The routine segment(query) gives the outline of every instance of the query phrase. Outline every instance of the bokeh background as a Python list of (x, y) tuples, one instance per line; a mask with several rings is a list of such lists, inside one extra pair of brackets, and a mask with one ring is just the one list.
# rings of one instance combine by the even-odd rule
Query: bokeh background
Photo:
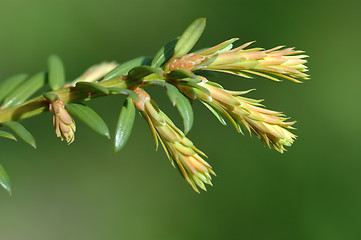
[[(11, 177), (13, 194), (10, 198), (4, 190), (0, 189), (0, 240), (16, 240), (175, 239), (318, 240), (361, 239), (361, 184), (360, 67), (361, 18), (359, 1), (270, 1), (216, 0), (150, 1), (146, 0), (96, 1), (0, 0), (0, 80), (21, 72), (33, 74), (45, 69), (47, 56), (54, 53), (60, 55), (66, 64), (68, 80), (76, 78), (89, 66), (105, 60), (125, 61), (141, 55), (152, 55), (165, 43), (181, 33), (190, 22), (199, 17), (207, 17), (207, 28), (196, 48), (208, 47), (232, 37), (239, 37), (241, 43), (257, 39), (255, 46), (269, 48), (282, 44), (304, 50), (310, 55), (309, 66), (312, 80), (301, 84), (284, 81), (280, 83), (258, 78), (251, 80), (219, 75), (217, 80), (227, 88), (243, 90), (257, 88), (249, 97), (264, 98), (267, 108), (283, 111), (297, 121), (297, 142), (283, 155), (267, 148), (255, 137), (238, 135), (231, 126), (225, 127), (219, 124), (215, 117), (199, 104), (195, 103), (195, 124), (189, 136), (201, 150), (206, 152), (217, 175), (208, 191), (196, 194), (169, 163), (161, 149), (156, 153), (152, 137), (146, 123), (138, 115), (131, 137), (124, 150), (115, 156), (112, 152), (112, 142), (98, 135), (79, 122), (76, 140), (70, 147), (55, 137), (49, 113), (26, 120), (24, 124), (37, 139), (38, 151), (21, 142), (17, 143), (1, 139), (0, 161)], [(89, 104), (106, 120), (113, 132), (123, 99), (116, 96), (105, 99), (98, 99)], [(154, 89), (155, 98), (163, 109), (180, 124), (179, 115), (170, 105), (162, 90)]]

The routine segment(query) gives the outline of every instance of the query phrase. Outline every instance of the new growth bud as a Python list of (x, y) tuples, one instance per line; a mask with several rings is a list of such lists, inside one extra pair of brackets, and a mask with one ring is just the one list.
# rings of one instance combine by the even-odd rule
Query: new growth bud
[(158, 147), (158, 140), (160, 141), (167, 155), (173, 166), (177, 168), (186, 180), (196, 192), (199, 192), (197, 186), (206, 191), (205, 183), (211, 185), (211, 174), (215, 175), (211, 167), (200, 155), (206, 156), (201, 151), (197, 149), (189, 139), (185, 136), (183, 132), (176, 127), (173, 123), (157, 106), (155, 102), (151, 100), (150, 96), (141, 88), (138, 88), (133, 91), (139, 96), (139, 100), (134, 102), (135, 105), (147, 121), (155, 139), (157, 145)]
[(197, 98), (214, 111), (223, 116), (233, 123), (238, 131), (241, 132), (240, 124), (244, 126), (250, 133), (253, 132), (266, 143), (270, 148), (271, 144), (277, 151), (282, 152), (286, 150), (284, 146), (291, 146), (296, 136), (286, 129), (293, 129), (292, 126), (295, 122), (286, 122), (287, 118), (280, 112), (273, 111), (262, 108), (261, 101), (243, 97), (242, 96), (250, 91), (230, 91), (208, 84), (203, 77), (203, 82), (198, 84), (201, 87), (206, 89), (209, 93), (200, 90), (189, 86), (178, 86), (181, 91), (182, 92), (191, 98)]
[(178, 59), (173, 59), (168, 63), (170, 70), (180, 69), (189, 71), (204, 70), (218, 71), (237, 75), (248, 78), (253, 77), (250, 75), (256, 75), (268, 78), (275, 81), (279, 81), (278, 77), (290, 80), (296, 82), (302, 82), (298, 79), (308, 79), (309, 75), (304, 72), (308, 71), (307, 66), (303, 65), (307, 62), (304, 58), (309, 57), (306, 55), (302, 55), (303, 51), (295, 51), (294, 48), (288, 48), (282, 49), (284, 46), (280, 46), (267, 50), (260, 48), (244, 49), (254, 42), (250, 42), (231, 50), (232, 44), (236, 39), (231, 39), (211, 48), (198, 53), (190, 53)]
[(65, 140), (69, 144), (70, 144), (74, 141), (76, 128), (74, 121), (65, 108), (64, 104), (58, 98), (58, 100), (51, 102), (49, 102), (49, 111), (53, 113), (53, 123), (57, 137), (60, 137), (62, 141)]

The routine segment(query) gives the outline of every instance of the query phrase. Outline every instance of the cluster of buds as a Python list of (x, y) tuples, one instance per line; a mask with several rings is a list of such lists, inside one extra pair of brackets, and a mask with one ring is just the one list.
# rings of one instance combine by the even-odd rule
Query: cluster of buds
[(197, 186), (204, 190), (206, 190), (204, 183), (211, 185), (211, 174), (215, 175), (211, 167), (200, 155), (206, 156), (201, 151), (196, 148), (190, 140), (186, 137), (182, 131), (178, 129), (168, 117), (158, 108), (156, 104), (142, 88), (137, 88), (133, 90), (138, 96), (140, 100), (132, 100), (137, 108), (142, 114), (147, 121), (153, 134), (157, 145), (159, 140), (163, 147), (166, 154), (173, 166), (177, 168), (186, 180), (197, 193), (198, 191)]
[(57, 100), (49, 102), (49, 111), (53, 113), (53, 123), (57, 137), (61, 138), (62, 142), (64, 140), (69, 144), (70, 144), (74, 141), (76, 128), (74, 121), (65, 108), (64, 104), (58, 98)]
[[(203, 70), (223, 72), (237, 75), (248, 78), (252, 75), (256, 75), (279, 81), (277, 77), (291, 80), (297, 83), (301, 80), (308, 79), (305, 55), (301, 55), (302, 51), (296, 51), (292, 48), (285, 48), (281, 46), (268, 50), (257, 48), (246, 49), (252, 42), (243, 45), (234, 49), (232, 43), (238, 39), (230, 39), (211, 48), (195, 53), (190, 53), (178, 58), (170, 58), (163, 68), (164, 73), (160, 74), (158, 69), (147, 66), (137, 67), (128, 72), (130, 79), (137, 79), (141, 84), (131, 89), (139, 98), (133, 98), (133, 103), (147, 121), (153, 134), (157, 147), (160, 142), (166, 154), (173, 166), (177, 168), (194, 190), (198, 192), (198, 187), (206, 191), (205, 183), (211, 185), (211, 175), (215, 175), (211, 167), (201, 156), (206, 157), (204, 153), (197, 149), (193, 144), (158, 107), (145, 90), (139, 86), (150, 84), (165, 86), (172, 84), (184, 95), (191, 99), (198, 99), (215, 114), (222, 123), (226, 124), (225, 119), (229, 120), (236, 128), (238, 132), (242, 132), (241, 125), (251, 134), (252, 132), (271, 147), (282, 153), (294, 142), (296, 136), (289, 131), (295, 122), (289, 121), (282, 113), (265, 109), (260, 100), (254, 100), (243, 96), (250, 91), (231, 91), (224, 89), (221, 85), (208, 81), (205, 77), (197, 75), (197, 71)], [(57, 98), (52, 100), (48, 99), (50, 112), (54, 112), (53, 119), (56, 135), (69, 144), (74, 141), (75, 124), (62, 102)], [(99, 64), (90, 68), (80, 77), (74, 81), (72, 85), (79, 81), (94, 82), (100, 79), (109, 71), (118, 65), (112, 62)], [(157, 84), (155, 80), (160, 80)]]
[[(267, 50), (256, 48), (246, 49), (252, 42), (247, 43), (234, 49), (232, 43), (238, 39), (234, 38), (219, 44), (211, 48), (195, 53), (191, 53), (175, 59), (170, 59), (167, 65), (170, 71), (180, 70), (197, 73), (198, 70), (205, 70), (223, 72), (250, 78), (254, 75), (265, 77), (277, 81), (281, 78), (297, 82), (308, 79), (307, 68), (304, 64), (307, 62), (304, 58), (309, 56), (303, 55), (303, 51), (295, 51), (294, 48), (288, 48), (282, 49), (283, 45)], [(282, 113), (265, 109), (259, 100), (250, 99), (242, 96), (250, 91), (228, 91), (218, 84), (210, 82), (202, 76), (197, 77), (202, 80), (197, 83), (188, 83), (172, 81), (182, 93), (192, 99), (198, 99), (205, 105), (225, 124), (224, 118), (228, 119), (236, 128), (241, 133), (240, 125), (243, 125), (250, 133), (253, 132), (269, 146), (273, 146), (278, 152), (285, 152), (285, 146), (290, 146), (297, 137), (286, 129), (293, 129), (292, 125), (296, 122), (288, 122)]]
[(234, 38), (219, 44), (213, 47), (198, 53), (190, 53), (178, 59), (172, 59), (168, 64), (170, 70), (180, 69), (189, 71), (204, 70), (218, 71), (237, 75), (251, 79), (251, 75), (256, 75), (268, 78), (275, 81), (279, 81), (278, 77), (290, 80), (296, 82), (301, 82), (297, 79), (308, 79), (309, 76), (304, 72), (308, 71), (307, 66), (303, 65), (307, 62), (304, 58), (309, 57), (306, 55), (302, 55), (303, 51), (295, 51), (294, 48), (288, 48), (282, 49), (284, 46), (280, 46), (267, 50), (259, 48), (244, 49), (253, 43), (252, 41), (232, 50), (232, 43), (238, 39)]
[(179, 90), (190, 98), (194, 99), (198, 99), (204, 103), (213, 112), (228, 119), (228, 120), (234, 124), (238, 132), (241, 132), (240, 124), (244, 126), (250, 133), (253, 132), (260, 138), (270, 147), (271, 145), (278, 151), (282, 153), (285, 149), (284, 146), (290, 146), (297, 137), (286, 129), (293, 129), (292, 126), (295, 122), (286, 122), (287, 118), (280, 112), (273, 111), (262, 108), (261, 101), (248, 98), (242, 96), (250, 91), (231, 91), (223, 89), (220, 85), (210, 84), (204, 77), (200, 77), (203, 81), (197, 84), (197, 87), (184, 85), (178, 85)]

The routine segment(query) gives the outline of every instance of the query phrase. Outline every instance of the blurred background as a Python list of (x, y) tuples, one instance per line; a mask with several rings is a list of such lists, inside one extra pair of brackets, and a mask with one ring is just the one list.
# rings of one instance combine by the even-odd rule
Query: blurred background
[[(285, 81), (278, 83), (259, 78), (251, 80), (220, 74), (217, 79), (226, 88), (238, 90), (258, 89), (248, 97), (265, 99), (265, 105), (270, 109), (282, 111), (297, 121), (297, 140), (287, 153), (281, 154), (264, 146), (257, 138), (237, 134), (232, 126), (222, 126), (214, 116), (198, 103), (194, 104), (195, 124), (189, 136), (200, 149), (208, 154), (210, 162), (217, 174), (208, 192), (195, 193), (168, 161), (162, 149), (156, 152), (154, 143), (147, 125), (138, 115), (132, 135), (125, 148), (117, 155), (112, 154), (112, 142), (96, 134), (79, 121), (75, 142), (69, 146), (55, 137), (50, 112), (22, 122), (37, 139), (38, 151), (23, 143), (0, 139), (0, 161), (11, 177), (13, 192), (12, 197), (0, 188), (0, 240), (19, 240), (174, 239), (321, 240), (361, 239), (361, 159), (360, 90), (359, 63), (361, 35), (360, 26), (360, 1), (240, 1), (190, 0), (176, 1), (149, 1), (145, 0), (97, 1), (0, 0), (0, 80), (21, 72), (33, 74), (45, 69), (47, 56), (54, 53), (60, 55), (65, 62), (68, 80), (76, 79), (87, 67), (105, 60), (122, 62), (138, 56), (155, 54), (162, 45), (180, 34), (196, 18), (207, 17), (207, 28), (195, 49), (212, 46), (224, 40), (234, 37), (240, 37), (239, 44), (257, 39), (255, 46), (269, 48), (279, 45), (294, 46), (308, 53), (311, 81), (300, 84)], [(105, 120), (113, 132), (123, 99), (118, 96), (94, 100), (90, 104)], [(162, 89), (151, 89), (161, 107), (181, 126), (180, 116), (170, 105)]]

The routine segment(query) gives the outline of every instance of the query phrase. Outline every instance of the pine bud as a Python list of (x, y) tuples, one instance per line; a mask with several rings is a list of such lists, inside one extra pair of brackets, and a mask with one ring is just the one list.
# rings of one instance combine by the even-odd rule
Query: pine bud
[(234, 124), (239, 132), (241, 131), (238, 125), (243, 125), (250, 133), (253, 132), (266, 143), (270, 148), (271, 144), (277, 151), (281, 152), (285, 151), (285, 146), (291, 146), (296, 136), (286, 129), (293, 129), (292, 126), (295, 122), (287, 122), (283, 114), (279, 112), (268, 110), (262, 107), (259, 100), (255, 100), (241, 96), (249, 92), (250, 91), (230, 91), (210, 85), (204, 81), (198, 85), (210, 91), (208, 95), (201, 91), (190, 86), (178, 86), (181, 91), (188, 96), (194, 96), (212, 108), (212, 110), (217, 112), (227, 118)]
[(157, 106), (155, 102), (151, 100), (150, 96), (141, 88), (138, 88), (133, 91), (139, 96), (139, 100), (134, 102), (135, 105), (147, 121), (153, 133), (156, 143), (160, 141), (167, 155), (173, 166), (177, 168), (186, 180), (196, 192), (199, 192), (197, 186), (204, 190), (206, 190), (204, 183), (211, 185), (211, 174), (215, 175), (211, 167), (200, 155), (206, 156), (201, 151), (197, 149), (189, 139), (185, 136), (183, 132), (176, 127), (173, 123)]
[(307, 66), (303, 65), (308, 62), (304, 58), (309, 56), (302, 54), (304, 51), (295, 51), (294, 48), (288, 48), (282, 49), (284, 46), (280, 46), (267, 50), (260, 48), (244, 49), (253, 43), (253, 41), (231, 50), (232, 43), (236, 39), (232, 39), (198, 53), (190, 53), (178, 59), (173, 59), (168, 63), (170, 70), (174, 70), (178, 69), (191, 71), (202, 70), (207, 70), (223, 72), (237, 75), (251, 79), (251, 75), (256, 75), (268, 78), (275, 81), (279, 81), (278, 77), (290, 80), (296, 82), (301, 82), (300, 79), (303, 80), (308, 79), (309, 75), (304, 72), (308, 71)]
[(70, 116), (63, 103), (59, 99), (57, 100), (49, 103), (49, 111), (53, 113), (53, 123), (57, 137), (60, 137), (62, 141), (65, 140), (69, 144), (70, 144), (74, 141), (76, 128), (75, 123), (71, 116)]

